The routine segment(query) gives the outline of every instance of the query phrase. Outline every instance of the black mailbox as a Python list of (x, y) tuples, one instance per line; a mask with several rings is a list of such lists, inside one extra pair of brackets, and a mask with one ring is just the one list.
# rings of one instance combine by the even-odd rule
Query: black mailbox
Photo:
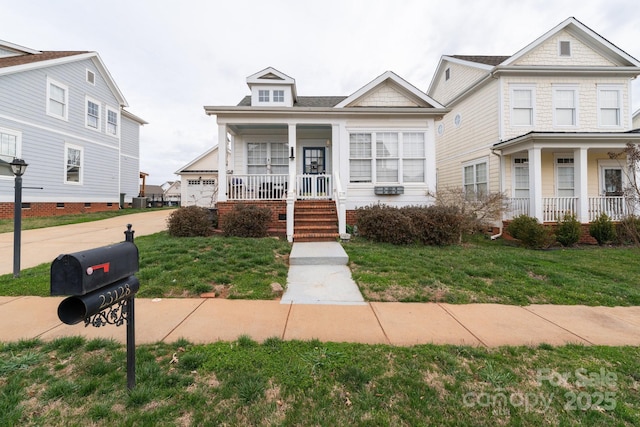
[(61, 302), (58, 308), (58, 315), (61, 321), (67, 324), (72, 325), (80, 322), (85, 318), (93, 316), (106, 308), (126, 299), (133, 297), (139, 291), (139, 281), (134, 275), (130, 277), (120, 280), (92, 292), (82, 295), (68, 297)]
[(67, 295), (84, 295), (132, 275), (139, 270), (138, 250), (134, 243), (125, 241), (121, 243), (69, 254), (60, 255), (54, 260), (51, 266), (51, 279), (50, 283), (52, 296)]

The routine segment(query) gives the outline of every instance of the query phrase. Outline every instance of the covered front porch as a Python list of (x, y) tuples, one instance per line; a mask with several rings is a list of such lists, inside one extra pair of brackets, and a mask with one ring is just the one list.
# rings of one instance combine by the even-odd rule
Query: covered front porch
[(220, 174), (219, 183), (219, 203), (282, 203), (286, 208), (286, 214), (278, 214), (279, 222), (286, 221), (286, 238), (292, 242), (299, 228), (308, 228), (308, 222), (301, 221), (295, 206), (303, 201), (318, 201), (331, 202), (335, 217), (335, 231), (324, 233), (319, 223), (319, 230), (310, 230), (307, 234), (330, 234), (333, 239), (346, 231), (346, 211), (345, 198), (339, 174), (340, 160), (334, 142), (340, 138), (337, 125), (317, 123), (258, 124), (252, 123), (219, 123), (219, 140), (226, 140), (229, 146), (229, 154), (219, 149), (219, 163), (227, 165), (227, 174)]
[(505, 217), (506, 221), (522, 214), (537, 218), (541, 223), (553, 223), (562, 220), (565, 214), (575, 215), (576, 219), (584, 224), (589, 223), (605, 212), (613, 221), (619, 221), (637, 211), (633, 198), (627, 197), (626, 191), (636, 179), (634, 169), (623, 152), (629, 140), (638, 140), (638, 134), (622, 132), (605, 134), (591, 133), (580, 134), (560, 133), (531, 133), (494, 146), (494, 151), (501, 159), (501, 187), (508, 196)]

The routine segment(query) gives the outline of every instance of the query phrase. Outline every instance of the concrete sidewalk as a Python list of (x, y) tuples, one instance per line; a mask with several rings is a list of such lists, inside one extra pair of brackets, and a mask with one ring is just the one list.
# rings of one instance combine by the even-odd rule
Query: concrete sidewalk
[[(264, 301), (205, 299), (136, 299), (136, 343), (173, 342), (182, 338), (194, 343), (236, 340), (242, 334), (260, 342), (269, 337), (278, 337), (285, 340), (311, 340), (406, 346), (429, 343), (494, 347), (506, 345), (537, 345), (543, 343), (558, 345), (573, 343), (588, 345), (640, 345), (640, 307), (599, 307), (534, 305), (525, 307), (488, 304), (454, 305), (435, 303), (366, 303), (362, 305), (326, 305), (282, 304), (278, 301)], [(89, 338), (111, 338), (123, 343), (126, 341), (126, 328), (109, 325), (98, 328), (81, 324), (70, 326), (61, 323), (57, 316), (57, 307), (63, 297), (0, 297), (0, 341), (12, 341), (35, 338), (49, 340), (65, 336), (83, 336)]]
[[(29, 268), (45, 263), (51, 263), (58, 255), (71, 253), (124, 241), (127, 224), (132, 224), (135, 232), (134, 237), (156, 233), (166, 229), (166, 220), (173, 210), (160, 210), (126, 215), (98, 221), (22, 231), (21, 238), (22, 243), (21, 254), (21, 269)], [(0, 234), (0, 251), (3, 255), (0, 259), (0, 274), (9, 274), (13, 272), (13, 232)]]

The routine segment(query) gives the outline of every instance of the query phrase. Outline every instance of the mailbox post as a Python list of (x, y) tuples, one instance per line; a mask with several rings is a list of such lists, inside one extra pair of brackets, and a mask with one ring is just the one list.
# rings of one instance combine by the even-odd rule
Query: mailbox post
[(135, 387), (135, 326), (134, 305), (135, 295), (139, 289), (139, 280), (133, 275), (139, 270), (139, 257), (138, 250), (133, 241), (134, 232), (128, 223), (124, 242), (70, 254), (59, 255), (51, 265), (50, 291), (52, 296), (69, 295), (58, 307), (58, 316), (63, 323), (71, 325), (76, 324), (84, 320), (85, 326), (101, 327), (110, 324), (121, 326), (126, 320), (127, 328), (127, 384), (129, 391)]

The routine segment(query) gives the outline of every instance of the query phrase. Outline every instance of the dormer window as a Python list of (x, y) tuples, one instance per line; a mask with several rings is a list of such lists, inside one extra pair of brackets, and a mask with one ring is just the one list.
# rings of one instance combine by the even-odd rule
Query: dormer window
[(273, 102), (284, 102), (284, 90), (274, 90), (273, 93)]
[(559, 55), (562, 57), (570, 57), (571, 55), (571, 42), (569, 41), (560, 41), (559, 44)]
[(270, 95), (269, 90), (259, 90), (259, 102), (270, 102)]

